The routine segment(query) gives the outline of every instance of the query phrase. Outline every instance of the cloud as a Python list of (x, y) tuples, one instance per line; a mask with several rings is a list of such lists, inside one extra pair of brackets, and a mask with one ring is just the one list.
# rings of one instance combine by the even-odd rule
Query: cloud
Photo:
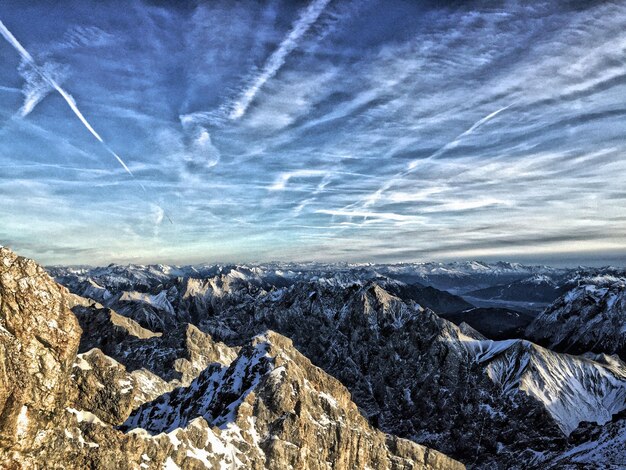
[(191, 133), (191, 141), (185, 154), (185, 158), (187, 162), (188, 167), (191, 171), (204, 168), (210, 168), (218, 164), (220, 159), (220, 154), (218, 149), (212, 143), (210, 134), (206, 128), (201, 126), (195, 126), (194, 130)]
[[(99, 244), (91, 259), (196, 260), (294, 259), (371, 260), (497, 256), (574, 252), (578, 242), (587, 249), (615, 253), (625, 234), (623, 175), (626, 171), (623, 46), (626, 42), (626, 6), (614, 3), (593, 3), (573, 10), (555, 2), (526, 3), (513, 1), (497, 9), (467, 2), (450, 7), (442, 4), (393, 0), (326, 4), (305, 32), (288, 43), (289, 34), (310, 6), (277, 0), (263, 3), (215, 0), (181, 8), (135, 1), (122, 18), (107, 2), (71, 10), (53, 26), (8, 7), (3, 18), (28, 39), (38, 64), (64, 64), (55, 80), (65, 89), (71, 71), (72, 92), (95, 130), (110, 144), (123, 145), (125, 162), (176, 215), (177, 226), (155, 225), (159, 213), (118, 178), (127, 170), (98, 159), (101, 142), (76, 127), (58, 106), (45, 106), (23, 119), (10, 119), (0, 132), (0, 185), (11, 180), (38, 181), (48, 192), (20, 200), (28, 187), (6, 186), (2, 196), (6, 217), (0, 221), (12, 233), (24, 233), (23, 242), (53, 238), (81, 248)], [(11, 89), (21, 80), (14, 68), (0, 68), (0, 83)], [(13, 90), (0, 95), (4, 114), (23, 105)], [(62, 31), (70, 48), (53, 46)], [(243, 111), (240, 119), (229, 119), (237, 102)], [(43, 228), (27, 228), (35, 217)], [(57, 219), (77, 221), (66, 228)], [(79, 171), (88, 157), (90, 171)], [(583, 234), (574, 241), (567, 234)]]
[[(29, 70), (39, 76), (38, 82), (34, 87), (38, 89), (42, 88), (41, 83), (45, 83), (49, 88), (57, 91), (63, 98), (74, 113), (93, 136), (100, 142), (106, 146), (104, 141), (87, 120), (77, 106), (76, 102), (72, 96), (64, 90), (51, 74), (48, 73), (45, 69), (38, 66), (33, 58), (6, 27), (0, 20), (0, 34), (18, 51), (29, 68)], [(110, 148), (106, 147), (130, 175), (134, 176), (131, 171), (118, 155), (113, 152)], [(39, 91), (33, 94), (36, 100), (41, 94)], [(35, 82), (32, 78), (30, 84)], [(33, 105), (28, 107), (32, 110)]]
[[(7, 28), (1, 20), (0, 22), (0, 33), (19, 53), (24, 61), (34, 72), (40, 76), (41, 81), (46, 83), (60, 94), (74, 113), (86, 128), (104, 147), (118, 162), (130, 176), (134, 179), (144, 192), (148, 192), (145, 187), (137, 178), (120, 156), (108, 146), (108, 145), (92, 126), (79, 109), (74, 98), (64, 89), (60, 85), (54, 77), (44, 68), (39, 67), (30, 54)], [(38, 91), (34, 94), (29, 107), (31, 111), (38, 99), (41, 99), (41, 85), (37, 86)], [(22, 114), (26, 113), (30, 112), (28, 108), (23, 108)], [(171, 218), (166, 214), (167, 219), (172, 223)]]
[(285, 190), (287, 185), (291, 179), (296, 178), (314, 178), (327, 176), (328, 172), (321, 170), (297, 170), (297, 171), (282, 173), (276, 180), (268, 189), (271, 191), (280, 191)]
[(250, 84), (244, 89), (239, 97), (232, 103), (229, 118), (232, 120), (240, 119), (246, 112), (256, 95), (266, 82), (274, 76), (284, 64), (287, 57), (293, 50), (297, 48), (298, 43), (301, 38), (317, 20), (331, 0), (313, 0), (300, 16), (293, 26), (291, 31), (283, 40), (278, 47), (269, 58), (260, 72), (252, 80)]
[(96, 26), (88, 26), (76, 25), (69, 28), (67, 32), (63, 35), (62, 41), (52, 47), (55, 49), (70, 49), (86, 47), (92, 48), (109, 46), (116, 43), (117, 39), (115, 35)]
[(412, 221), (416, 220), (415, 217), (407, 215), (392, 213), (383, 213), (367, 211), (355, 211), (337, 210), (321, 209), (316, 211), (316, 213), (353, 218), (366, 218), (397, 221)]
[[(20, 74), (26, 82), (21, 92), (24, 94), (24, 104), (18, 113), (20, 117), (26, 117), (35, 107), (42, 100), (51, 92), (55, 90), (48, 80), (44, 79), (42, 74), (37, 71), (29, 62), (23, 61), (19, 68)], [(47, 62), (42, 67), (44, 73), (52, 77), (57, 81), (61, 81), (63, 77), (57, 65)]]

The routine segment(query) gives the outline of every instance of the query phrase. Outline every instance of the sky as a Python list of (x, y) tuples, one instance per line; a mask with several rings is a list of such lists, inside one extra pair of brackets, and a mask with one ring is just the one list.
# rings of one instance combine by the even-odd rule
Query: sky
[(282, 261), (404, 262), (434, 260), (497, 259), (555, 264), (626, 264), (626, 2), (452, 2), (387, 0), (235, 1), (2, 1), (0, 14), (0, 243), (45, 264), (172, 263)]

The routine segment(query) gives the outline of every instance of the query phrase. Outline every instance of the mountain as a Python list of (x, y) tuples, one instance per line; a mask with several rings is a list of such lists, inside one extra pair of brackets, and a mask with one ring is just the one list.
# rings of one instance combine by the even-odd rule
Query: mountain
[(379, 282), (387, 291), (401, 299), (407, 301), (414, 301), (423, 307), (428, 308), (439, 313), (450, 313), (473, 308), (474, 306), (462, 298), (445, 291), (440, 290), (429, 286), (424, 286), (418, 283), (411, 284), (407, 284), (400, 282)]
[(216, 365), (205, 370), (187, 387), (179, 388), (135, 409), (123, 426), (125, 430), (142, 429), (153, 435), (165, 433), (175, 436), (177, 428), (193, 426), (200, 416), (218, 431), (214, 448), (226, 457), (235, 454), (233, 461), (241, 460), (247, 468), (264, 466), (268, 468), (317, 468), (321, 466), (344, 468), (464, 468), (440, 454), (413, 443), (384, 434), (371, 428), (351, 400), (347, 389), (312, 364), (294, 348), (290, 340), (272, 331), (253, 339), (229, 367)]
[[(147, 329), (160, 332), (174, 328), (181, 322), (196, 322), (210, 308), (196, 293), (205, 289), (207, 283), (212, 283), (218, 291), (235, 291), (239, 285), (245, 285), (249, 295), (254, 297), (261, 293), (273, 290), (277, 292), (284, 288), (309, 282), (330, 283), (340, 288), (374, 281), (403, 300), (412, 301), (438, 312), (449, 313), (475, 307), (460, 297), (444, 291), (417, 283), (407, 284), (369, 269), (361, 268), (349, 269), (342, 266), (325, 266), (289, 267), (274, 266), (268, 268), (241, 266), (178, 267), (129, 265), (125, 267), (113, 266), (106, 268), (51, 268), (50, 273), (61, 283), (67, 286), (76, 294), (93, 300), (126, 317), (133, 319)], [(184, 299), (193, 299), (192, 303)]]
[(504, 308), (485, 308), (475, 307), (459, 312), (441, 313), (440, 316), (458, 325), (465, 323), (469, 325), (482, 334), (492, 339), (503, 339), (520, 338), (524, 337), (524, 333), (527, 326), (535, 319), (535, 315), (525, 312), (521, 312)]
[[(234, 350), (192, 327), (181, 326), (171, 343), (167, 334), (156, 334), (90, 300), (79, 298), (54, 282), (40, 266), (0, 247), (0, 467), (5, 468), (129, 469), (266, 468), (313, 468), (454, 469), (464, 466), (432, 449), (376, 430), (361, 416), (347, 389), (296, 351), (288, 338), (268, 331)], [(148, 359), (161, 351), (188, 362), (169, 382), (145, 369), (126, 370), (126, 356), (112, 341), (123, 341), (135, 356), (130, 364), (143, 354)], [(79, 347), (90, 348), (97, 333), (102, 333), (101, 346), (108, 345), (118, 356), (119, 362), (95, 348), (78, 355)], [(82, 339), (79, 322), (71, 309), (94, 318), (93, 329)], [(186, 385), (185, 373), (204, 361), (211, 363)], [(146, 364), (160, 374), (167, 372), (154, 362)], [(170, 387), (176, 380), (183, 385), (161, 392), (158, 387)], [(205, 353), (200, 359), (192, 353)]]
[(472, 291), (465, 294), (467, 298), (476, 298), (485, 300), (498, 301), (521, 302), (526, 303), (528, 308), (545, 306), (558, 298), (566, 287), (562, 286), (563, 280), (559, 277), (553, 278), (547, 275), (541, 274), (535, 274), (535, 275), (506, 284), (502, 284)]
[(582, 353), (588, 351), (611, 354), (618, 354), (622, 359), (626, 358), (626, 277), (616, 277), (611, 274), (602, 276), (584, 277), (577, 279), (578, 285), (554, 302), (529, 325), (526, 331), (527, 337), (556, 350), (575, 353)]
[(561, 276), (573, 271), (568, 269), (553, 268), (546, 266), (530, 266), (517, 263), (500, 262), (490, 263), (479, 261), (470, 261), (466, 262), (436, 263), (405, 263), (397, 265), (388, 265), (376, 266), (377, 271), (388, 276), (408, 283), (417, 282), (440, 289), (449, 291), (458, 295), (464, 295), (470, 292), (495, 286), (504, 285), (534, 276)]
[[(602, 359), (559, 354), (524, 340), (491, 341), (463, 322), (457, 327), (422, 305), (422, 286), (395, 280), (380, 270), (341, 267), (324, 271), (319, 267), (273, 266), (269, 268), (234, 266), (211, 269), (196, 268), (187, 275), (180, 275), (182, 268), (171, 269), (175, 274), (164, 277), (162, 269), (132, 267), (126, 281), (121, 267), (78, 272), (64, 271), (61, 280), (78, 293), (92, 282), (101, 287), (95, 293), (110, 292), (107, 306), (133, 318), (143, 327), (168, 325), (163, 337), (188, 323), (224, 346), (241, 351), (270, 329), (292, 340), (294, 347), (314, 364), (346, 386), (358, 408), (373, 427), (444, 452), (475, 468), (550, 468), (551, 462), (570, 448), (569, 438), (579, 426), (603, 426), (624, 410), (624, 365)], [(174, 421), (184, 423), (199, 414), (219, 426), (222, 413), (206, 403), (198, 405), (198, 397), (215, 394), (227, 372), (214, 364), (213, 369), (181, 389), (171, 390), (139, 409), (125, 426), (154, 426), (150, 432), (166, 432)], [(121, 351), (135, 349), (144, 342), (126, 341)], [(110, 345), (97, 343), (101, 333), (93, 335), (93, 346), (109, 351)], [(133, 285), (133, 279), (140, 279), (140, 286)], [(190, 355), (181, 348), (177, 354)], [(157, 343), (157, 336), (148, 340)]]
[(591, 425), (584, 423), (569, 438), (570, 443), (567, 451), (554, 455), (549, 456), (544, 462), (549, 468), (569, 469), (601, 468), (618, 470), (623, 468), (626, 461), (626, 413), (620, 413), (612, 421), (601, 427)]

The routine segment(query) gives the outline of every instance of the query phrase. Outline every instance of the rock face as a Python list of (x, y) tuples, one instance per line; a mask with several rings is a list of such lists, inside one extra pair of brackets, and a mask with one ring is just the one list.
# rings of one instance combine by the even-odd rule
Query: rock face
[(345, 387), (318, 368), (296, 351), (290, 340), (272, 331), (252, 340), (229, 367), (215, 365), (205, 370), (189, 387), (180, 388), (136, 409), (124, 425), (125, 429), (143, 428), (152, 434), (171, 433), (181, 427), (186, 427), (200, 416), (216, 429), (216, 437), (223, 446), (225, 455), (229, 453), (246, 468), (377, 468), (384, 469), (417, 468), (463, 468), (441, 454), (414, 443), (386, 435), (372, 428), (358, 411)]
[(613, 276), (600, 276), (579, 280), (580, 284), (558, 299), (532, 322), (526, 330), (526, 336), (539, 343), (556, 350), (574, 353), (583, 353), (589, 351), (599, 353), (618, 354), (622, 359), (626, 359), (626, 278), (617, 278)]
[(458, 325), (464, 322), (470, 325), (478, 331), (490, 338), (499, 340), (515, 338), (523, 338), (526, 327), (535, 319), (535, 315), (504, 308), (484, 308), (476, 307), (465, 311), (446, 314), (440, 314), (440, 316)]
[(0, 460), (6, 462), (11, 460), (13, 453), (38, 453), (49, 428), (55, 426), (54, 417), (64, 410), (69, 398), (70, 371), (75, 358), (81, 332), (77, 320), (69, 309), (66, 298), (67, 290), (54, 282), (45, 271), (32, 261), (17, 256), (9, 250), (0, 247)]
[(73, 310), (84, 329), (79, 351), (86, 352), (94, 348), (99, 348), (107, 355), (124, 364), (128, 371), (147, 370), (170, 383), (172, 388), (181, 385), (187, 385), (212, 362), (229, 363), (237, 356), (237, 350), (215, 340), (190, 323), (181, 323), (170, 329), (166, 334), (153, 332), (142, 327), (133, 320), (120, 315), (109, 309), (96, 306), (77, 306)]
[(570, 436), (568, 449), (564, 452), (552, 454), (543, 462), (544, 468), (566, 470), (591, 469), (601, 468), (606, 469), (622, 469), (626, 460), (626, 413), (621, 413), (612, 421), (601, 427), (594, 426), (586, 423)]
[[(240, 351), (219, 343), (192, 325), (181, 324), (176, 332), (159, 335), (94, 304), (76, 298), (52, 280), (39, 266), (3, 248), (0, 254), (0, 467), (10, 469), (52, 468), (75, 469), (115, 469), (286, 468), (320, 469), (324, 468), (439, 469), (464, 468), (462, 464), (424, 446), (377, 431), (362, 416), (343, 385), (319, 369), (295, 349), (289, 339), (270, 331), (244, 344)], [(168, 381), (138, 366), (140, 359), (155, 370), (159, 350), (179, 375)], [(102, 345), (118, 356), (119, 362), (97, 348), (76, 355), (79, 347), (93, 346), (96, 330), (102, 334)], [(79, 316), (92, 316), (82, 342), (80, 325), (70, 308), (77, 310)], [(186, 361), (187, 367), (176, 368), (176, 361)], [(192, 378), (202, 362), (208, 364)], [(125, 355), (118, 343), (129, 349)]]

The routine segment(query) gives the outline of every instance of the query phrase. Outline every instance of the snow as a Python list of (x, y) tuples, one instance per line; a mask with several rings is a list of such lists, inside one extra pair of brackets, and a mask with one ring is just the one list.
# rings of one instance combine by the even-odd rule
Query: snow
[(260, 444), (262, 440), (256, 428), (256, 417), (250, 415), (247, 419), (248, 425), (249, 427), (248, 432), (250, 435), (252, 439), (252, 443), (260, 449)]
[(86, 411), (77, 410), (73, 408), (69, 407), (65, 409), (76, 416), (78, 422), (85, 422), (93, 424), (98, 424), (105, 425), (98, 417), (90, 412)]
[(169, 439), (176, 450), (180, 446), (181, 442), (177, 436), (179, 429), (175, 429), (175, 430), (171, 432), (166, 434)]
[(327, 393), (323, 392), (319, 392), (319, 396), (322, 398), (327, 402), (334, 408), (338, 408), (338, 404), (335, 398)]
[(488, 361), (497, 355), (508, 349), (512, 346), (519, 342), (519, 340), (512, 340), (496, 341), (488, 340), (478, 341), (463, 335), (462, 339), (469, 348), (472, 349), (475, 355), (475, 359), (477, 363), (483, 363)]
[(20, 410), (17, 420), (16, 435), (19, 440), (26, 434), (28, 427), (29, 420), (28, 417), (28, 407), (25, 405), (23, 405)]
[(131, 380), (125, 379), (121, 379), (118, 381), (118, 385), (122, 388), (120, 390), (120, 394), (124, 394), (128, 393), (133, 390), (133, 385)]
[(84, 371), (91, 370), (92, 370), (92, 368), (90, 364), (84, 359), (82, 354), (78, 354), (80, 355), (77, 355), (76, 362), (74, 363), (74, 367), (77, 367)]
[(135, 301), (144, 303), (153, 307), (158, 310), (161, 310), (173, 316), (175, 314), (173, 306), (167, 298), (167, 290), (163, 290), (155, 295), (133, 291), (124, 291), (120, 298), (120, 301)]
[(208, 458), (215, 455), (210, 453), (203, 449), (199, 449), (195, 447), (190, 447), (186, 453), (187, 456), (195, 459), (200, 461), (207, 468), (211, 468), (212, 466)]
[(567, 451), (557, 456), (554, 460), (550, 462), (556, 468), (565, 467), (564, 463), (586, 464), (583, 468), (622, 468), (626, 459), (626, 420), (622, 419), (613, 423), (607, 424), (598, 435), (587, 441), (575, 446)]
[[(91, 448), (98, 448), (99, 446), (100, 445), (94, 442), (89, 442), (85, 441), (80, 428), (75, 428), (75, 432), (78, 436), (77, 440), (81, 446), (85, 446), (85, 445)], [(76, 438), (69, 430), (65, 429), (64, 430), (64, 434), (66, 438), (74, 440)]]
[[(613, 415), (626, 408), (626, 375), (622, 369), (603, 364), (587, 359), (556, 353), (522, 340), (489, 341), (465, 340), (464, 344), (479, 363), (488, 363), (487, 374), (493, 382), (501, 386), (503, 394), (520, 390), (542, 403), (564, 433), (568, 435), (583, 421), (605, 424), (611, 420)], [(515, 345), (521, 348), (511, 349)]]

